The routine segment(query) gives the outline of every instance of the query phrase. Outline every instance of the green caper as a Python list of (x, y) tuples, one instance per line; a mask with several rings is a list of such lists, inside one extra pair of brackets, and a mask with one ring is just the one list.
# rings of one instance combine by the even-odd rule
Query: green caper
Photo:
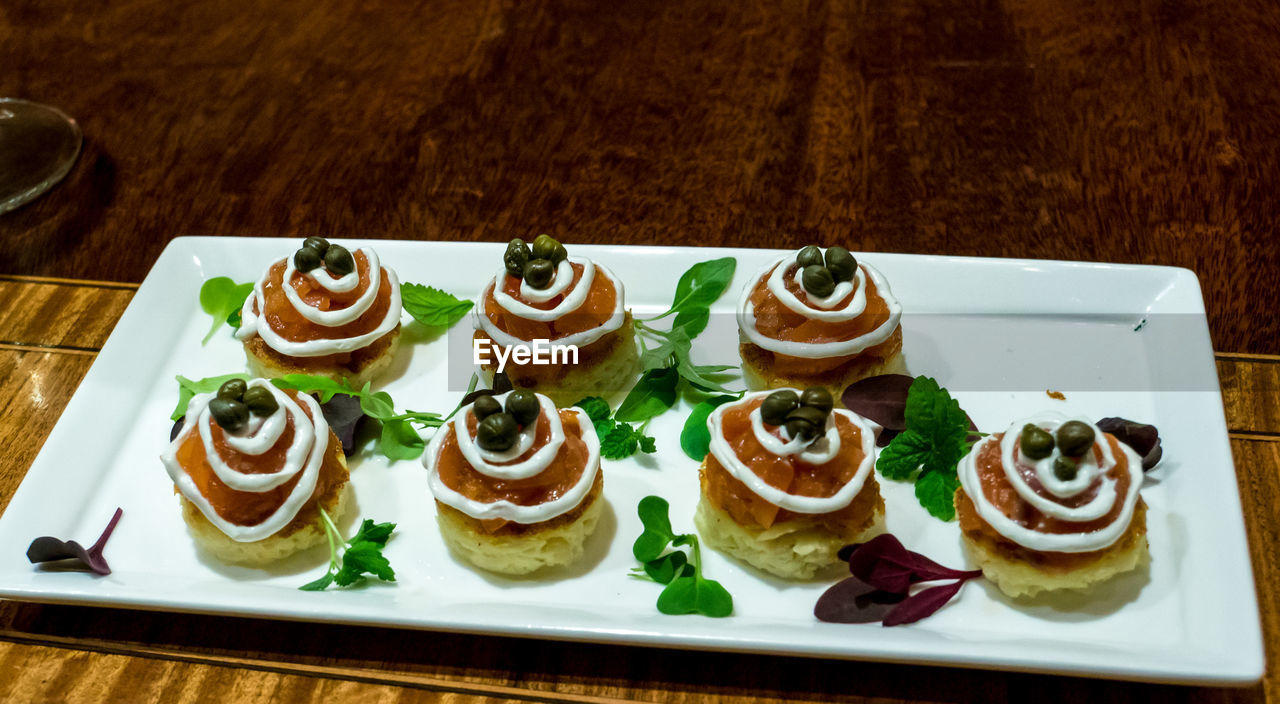
[(340, 277), (348, 274), (355, 270), (355, 264), (354, 259), (350, 252), (344, 247), (340, 245), (331, 245), (326, 251), (324, 255), (324, 263), (329, 272)]
[(521, 427), (527, 426), (536, 421), (541, 412), (541, 405), (537, 397), (532, 391), (518, 389), (511, 392), (506, 398), (506, 412), (510, 414)]
[(302, 246), (305, 248), (311, 248), (316, 250), (323, 255), (330, 245), (326, 239), (317, 236), (313, 236), (305, 239)]
[(835, 286), (835, 281), (831, 273), (826, 267), (818, 265), (804, 267), (802, 275), (802, 285), (808, 293), (821, 298), (825, 298), (833, 293)]
[(502, 405), (490, 395), (484, 395), (477, 398), (473, 403), (472, 409), (478, 421), (483, 419), (491, 415), (502, 412)]
[(768, 395), (762, 403), (761, 408), (762, 420), (769, 425), (778, 426), (784, 424), (789, 413), (800, 405), (800, 398), (794, 391), (786, 390), (781, 390)]
[(857, 261), (847, 249), (837, 246), (827, 248), (825, 255), (825, 263), (827, 268), (836, 282), (852, 281), (857, 271)]
[(1053, 436), (1049, 433), (1033, 424), (1029, 423), (1024, 425), (1020, 435), (1019, 447), (1023, 455), (1033, 460), (1038, 460), (1047, 457), (1052, 453), (1055, 443)]
[(244, 427), (248, 420), (249, 412), (247, 407), (239, 401), (216, 398), (209, 402), (209, 410), (216, 423), (228, 432), (234, 432)]
[(509, 413), (495, 413), (484, 418), (478, 423), (476, 441), (481, 448), (488, 451), (500, 452), (511, 448), (516, 442), (519, 430), (515, 420)]
[(822, 252), (818, 246), (810, 245), (801, 249), (796, 258), (797, 264), (802, 268), (815, 265), (820, 266), (824, 264)]
[(1095, 438), (1095, 431), (1090, 425), (1079, 421), (1069, 421), (1060, 426), (1057, 432), (1057, 441), (1062, 454), (1073, 457), (1082, 455), (1093, 445)]
[(817, 435), (817, 428), (810, 422), (801, 418), (790, 418), (786, 421), (785, 426), (790, 437), (795, 438), (811, 439)]
[(535, 259), (542, 259), (553, 260), (555, 255), (556, 249), (560, 246), (559, 242), (549, 235), (543, 234), (535, 238), (532, 247), (532, 257)]
[(1071, 481), (1076, 478), (1078, 470), (1078, 463), (1068, 457), (1060, 456), (1054, 460), (1053, 469), (1055, 477), (1061, 481)]
[(834, 405), (833, 398), (829, 390), (824, 387), (810, 387), (803, 392), (800, 397), (800, 403), (805, 406), (819, 410), (825, 417), (832, 409)]
[(525, 281), (531, 286), (536, 289), (542, 289), (547, 288), (551, 281), (555, 271), (555, 267), (550, 260), (543, 258), (535, 258), (526, 263), (523, 273)]
[(246, 382), (241, 379), (232, 379), (223, 383), (219, 388), (215, 396), (220, 399), (239, 401), (241, 400), (247, 388)]
[(787, 421), (798, 419), (805, 420), (819, 430), (824, 428), (827, 420), (827, 414), (816, 408), (804, 405), (802, 405), (791, 411), (787, 416)]
[(508, 273), (518, 278), (523, 276), (523, 270), (530, 257), (530, 251), (528, 245), (522, 240), (515, 238), (510, 241), (504, 254), (503, 259), (504, 265)]
[(272, 415), (278, 408), (278, 403), (270, 390), (262, 386), (255, 386), (247, 390), (243, 396), (243, 403), (251, 413), (263, 417)]
[(561, 244), (557, 242), (556, 246), (551, 259), (553, 263), (557, 265), (561, 262), (567, 259), (567, 249)]
[(323, 255), (319, 250), (309, 247), (303, 247), (296, 251), (293, 260), (296, 270), (304, 272), (308, 272), (319, 267), (323, 262)]

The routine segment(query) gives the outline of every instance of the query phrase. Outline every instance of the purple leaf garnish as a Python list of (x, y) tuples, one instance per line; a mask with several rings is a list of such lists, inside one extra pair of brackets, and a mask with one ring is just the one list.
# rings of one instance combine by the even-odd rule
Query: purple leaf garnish
[(111, 571), (102, 553), (106, 543), (122, 515), (122, 508), (117, 508), (112, 518), (96, 542), (86, 550), (77, 541), (63, 541), (57, 538), (46, 536), (39, 537), (32, 541), (26, 553), (28, 560), (33, 564), (67, 560), (75, 560), (81, 568), (87, 569), (99, 575), (109, 575)]
[(1128, 445), (1142, 457), (1142, 466), (1144, 471), (1148, 471), (1157, 465), (1162, 457), (1162, 448), (1158, 431), (1155, 426), (1136, 422), (1118, 417), (1108, 417), (1100, 420), (1096, 423), (1097, 427), (1105, 432), (1112, 434), (1118, 440)]
[(174, 423), (171, 429), (170, 438), (169, 437), (170, 443), (174, 441), (181, 431), (185, 423), (185, 415), (178, 418)]
[(884, 428), (877, 438), (877, 445), (883, 447), (895, 436), (906, 428), (905, 411), (907, 396), (915, 377), (899, 374), (886, 374), (866, 378), (858, 381), (846, 388), (842, 395), (842, 401), (845, 406), (856, 413), (875, 422)]
[(933, 614), (939, 610), (956, 595), (967, 579), (958, 579), (952, 583), (926, 588), (904, 599), (883, 618), (883, 625), (887, 627), (913, 623)]
[(341, 441), (344, 455), (349, 457), (356, 452), (355, 435), (361, 421), (366, 417), (360, 406), (360, 398), (347, 394), (335, 393), (327, 403), (321, 404), (322, 414), (332, 430)]
[[(953, 597), (965, 582), (982, 576), (981, 570), (963, 571), (945, 567), (919, 553), (906, 549), (897, 538), (889, 534), (882, 534), (865, 543), (840, 548), (837, 556), (848, 562), (853, 577), (836, 584), (825, 592), (815, 606), (815, 616), (822, 621), (845, 623), (866, 623), (881, 620), (885, 626), (913, 623), (937, 611)], [(910, 590), (915, 583), (954, 579), (950, 584), (929, 587), (912, 594)]]
[(879, 590), (854, 577), (849, 577), (830, 587), (817, 601), (814, 611), (815, 617), (822, 621), (836, 623), (870, 623), (880, 621), (904, 599), (906, 595)]

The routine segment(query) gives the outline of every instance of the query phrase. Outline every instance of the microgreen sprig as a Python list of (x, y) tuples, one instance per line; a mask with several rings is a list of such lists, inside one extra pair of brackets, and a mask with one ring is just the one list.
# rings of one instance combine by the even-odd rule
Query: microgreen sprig
[(234, 328), (239, 328), (241, 323), (241, 311), (245, 301), (254, 288), (254, 283), (250, 282), (238, 284), (228, 277), (215, 277), (205, 281), (200, 289), (199, 300), (202, 310), (213, 318), (212, 326), (202, 341), (202, 345), (208, 342), (221, 325), (227, 324)]
[[(298, 588), (305, 591), (320, 591), (335, 583), (339, 587), (346, 587), (364, 582), (367, 574), (389, 582), (395, 582), (395, 573), (388, 560), (382, 553), (390, 536), (397, 526), (393, 523), (375, 523), (371, 520), (365, 519), (356, 534), (348, 542), (343, 540), (340, 532), (326, 511), (321, 507), (317, 506), (330, 548), (330, 565), (325, 575)], [(344, 543), (345, 547), (339, 556), (339, 545)]]
[[(727, 617), (733, 612), (732, 596), (719, 583), (703, 576), (700, 545), (696, 534), (675, 534), (670, 522), (668, 501), (656, 496), (647, 496), (639, 502), (638, 513), (645, 529), (633, 545), (633, 555), (643, 566), (631, 570), (632, 577), (650, 580), (666, 585), (657, 600), (657, 608), (662, 613), (670, 615), (697, 613), (711, 617)], [(668, 551), (668, 547), (679, 548), (688, 545), (691, 553), (676, 549)]]
[[(678, 283), (671, 307), (667, 311), (646, 320), (634, 319), (633, 324), (642, 348), (641, 361), (643, 372), (640, 379), (620, 405), (615, 415), (616, 419), (625, 422), (644, 422), (664, 412), (675, 404), (683, 389), (702, 394), (717, 392), (734, 393), (722, 385), (717, 377), (734, 367), (730, 365), (694, 365), (691, 358), (692, 340), (706, 328), (710, 318), (710, 305), (724, 293), (732, 279), (736, 266), (735, 258), (727, 257), (696, 264), (683, 274)], [(670, 330), (656, 328), (651, 323), (675, 315)]]

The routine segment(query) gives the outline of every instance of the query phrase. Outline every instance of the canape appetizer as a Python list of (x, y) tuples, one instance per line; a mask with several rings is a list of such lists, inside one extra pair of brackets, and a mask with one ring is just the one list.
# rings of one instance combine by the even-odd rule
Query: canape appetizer
[(1138, 494), (1143, 480), (1142, 461), (1131, 448), (1084, 419), (1068, 420), (1056, 414), (1045, 414), (1014, 422), (1006, 432), (993, 434), (978, 442), (957, 467), (961, 486), (955, 494), (955, 504), (965, 546), (970, 557), (1003, 592), (1012, 597), (1031, 596), (1047, 590), (1084, 588), (1135, 568), (1147, 559), (1146, 506)]
[(394, 271), (381, 265), (375, 250), (364, 246), (354, 252), (318, 237), (308, 237), (294, 254), (272, 263), (246, 300), (241, 312), (242, 324), (235, 336), (244, 343), (249, 369), (256, 376), (274, 378), (293, 373), (320, 375), (339, 381), (346, 377), (357, 389), (390, 366), (399, 337), (402, 306), (399, 283)]
[(884, 531), (884, 505), (873, 470), (875, 458), (875, 428), (854, 412), (833, 408), (832, 396), (824, 387), (812, 387), (801, 393), (791, 389), (750, 393), (740, 401), (720, 406), (709, 415), (710, 451), (700, 468), (701, 496), (694, 521), (705, 543), (760, 569), (785, 578), (809, 579), (826, 567), (839, 564), (838, 551), (843, 545), (862, 542)]
[(197, 545), (224, 562), (263, 566), (327, 540), (318, 506), (337, 522), (346, 509), (348, 470), (340, 442), (330, 429), (316, 400), (305, 394), (277, 389), (264, 379), (227, 381), (216, 393), (198, 394), (190, 400), (182, 428), (160, 457), (180, 497), (183, 516)]
[[(623, 284), (611, 271), (587, 258), (568, 257), (566, 248), (548, 235), (540, 235), (531, 247), (517, 238), (510, 242), (503, 258), (504, 266), (482, 289), (474, 313), (476, 351), (482, 358), (481, 373), (489, 382), (499, 369), (499, 359), (507, 360), (503, 369), (516, 386), (538, 391), (564, 407), (590, 395), (606, 395), (626, 389), (638, 370), (638, 356), (630, 313), (625, 310)], [(528, 357), (542, 349), (542, 358)], [(517, 350), (523, 350), (526, 358), (519, 358)]]
[(874, 268), (858, 261), (843, 247), (820, 248), (808, 246), (766, 267), (745, 287), (738, 308), (744, 378), (749, 389), (824, 386), (838, 397), (847, 385), (872, 375), (905, 372), (899, 323), (902, 310), (882, 275)]
[(439, 429), (423, 457), (436, 503), (438, 521), (444, 541), (460, 558), (489, 571), (512, 575), (526, 574), (545, 567), (571, 564), (583, 555), (585, 541), (594, 530), (603, 509), (599, 442), (590, 418), (580, 408), (557, 409), (548, 397), (518, 388), (505, 394), (482, 396), (458, 411), (453, 420)]

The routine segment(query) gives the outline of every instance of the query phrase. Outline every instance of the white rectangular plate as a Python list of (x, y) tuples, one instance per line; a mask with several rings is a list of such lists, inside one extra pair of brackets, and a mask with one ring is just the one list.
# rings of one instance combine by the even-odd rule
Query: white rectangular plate
[[(54, 429), (0, 522), (0, 596), (16, 599), (687, 648), (727, 650), (1050, 672), (1171, 682), (1250, 683), (1262, 677), (1263, 653), (1254, 585), (1203, 303), (1195, 275), (1183, 269), (1021, 260), (969, 259), (868, 253), (863, 258), (883, 272), (903, 306), (904, 349), (910, 370), (939, 378), (984, 431), (1001, 431), (1016, 417), (1047, 409), (1097, 418), (1114, 415), (1155, 423), (1164, 438), (1165, 460), (1146, 480), (1151, 565), (1080, 595), (1014, 603), (984, 581), (969, 583), (954, 602), (920, 624), (897, 628), (819, 623), (811, 614), (816, 599), (831, 582), (789, 583), (772, 579), (705, 549), (705, 572), (728, 588), (736, 599), (733, 617), (663, 616), (654, 609), (659, 586), (631, 577), (631, 542), (641, 532), (635, 504), (648, 493), (668, 498), (677, 532), (690, 531), (698, 490), (695, 464), (680, 451), (678, 437), (689, 407), (682, 403), (650, 424), (659, 453), (604, 465), (608, 509), (579, 566), (530, 580), (507, 580), (471, 569), (451, 557), (438, 534), (424, 470), (417, 461), (390, 463), (367, 453), (352, 463), (359, 516), (400, 524), (387, 552), (399, 581), (356, 589), (304, 594), (296, 587), (323, 573), (323, 549), (269, 571), (224, 566), (198, 555), (180, 517), (173, 490), (158, 458), (168, 439), (178, 373), (196, 379), (244, 369), (242, 349), (225, 328), (206, 347), (199, 344), (211, 321), (198, 307), (198, 287), (212, 276), (254, 281), (268, 263), (299, 246), (291, 239), (178, 238), (167, 247), (137, 293)], [(628, 306), (639, 316), (666, 309), (680, 274), (694, 262), (727, 255), (738, 258), (737, 274), (693, 353), (703, 363), (738, 362), (731, 312), (743, 285), (779, 251), (571, 245), (573, 251), (607, 264), (626, 284)], [(501, 244), (370, 241), (401, 277), (471, 298), (498, 267)], [(407, 345), (394, 379), (384, 385), (401, 407), (449, 412), (461, 395), (445, 383), (447, 343), (444, 338)], [(889, 529), (908, 546), (952, 567), (964, 565), (957, 526), (927, 516), (907, 483), (882, 481)], [(37, 570), (23, 556), (30, 539), (43, 534), (92, 542), (118, 505), (125, 514), (105, 553), (114, 571), (109, 577)], [(1049, 399), (1046, 388), (1063, 391), (1067, 401)]]

